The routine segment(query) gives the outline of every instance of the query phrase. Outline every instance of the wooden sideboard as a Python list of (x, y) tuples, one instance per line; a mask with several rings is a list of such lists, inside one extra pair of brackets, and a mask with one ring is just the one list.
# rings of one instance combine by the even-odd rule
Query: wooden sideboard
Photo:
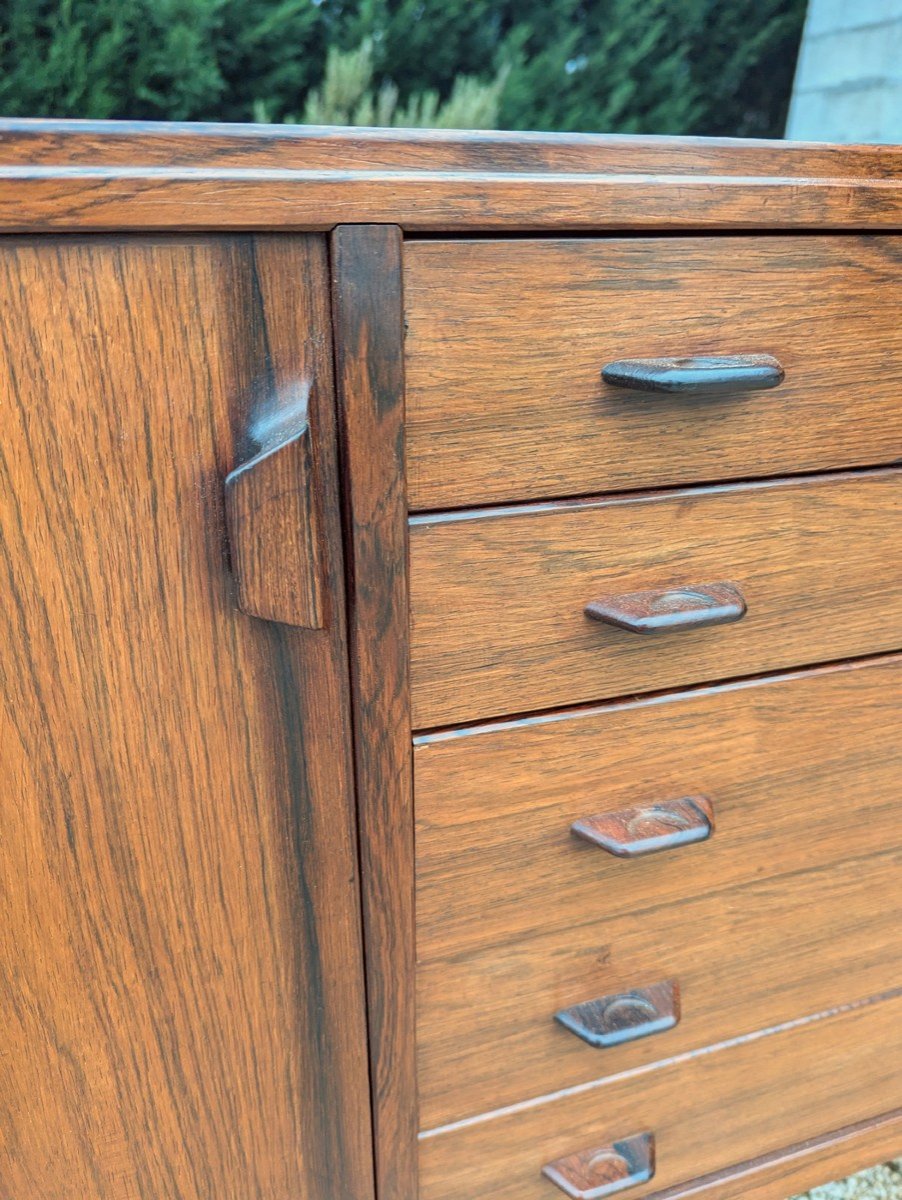
[(0, 677), (4, 707), (0, 841), (0, 1198), (26, 1200), (597, 1200), (775, 1200), (902, 1152), (902, 327), (902, 152), (897, 148), (582, 136), (5, 121), (0, 124)]

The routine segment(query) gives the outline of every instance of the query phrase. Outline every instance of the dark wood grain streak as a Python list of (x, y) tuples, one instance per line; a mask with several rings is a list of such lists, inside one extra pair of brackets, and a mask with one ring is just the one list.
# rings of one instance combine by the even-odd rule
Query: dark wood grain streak
[(395, 222), (407, 230), (685, 228), (890, 228), (902, 221), (902, 187), (899, 183), (898, 151), (893, 148), (774, 147), (766, 142), (704, 144), (696, 140), (565, 137), (560, 141), (530, 134), (364, 134), (348, 131), (212, 126), (4, 121), (0, 125), (0, 227), (7, 230), (148, 229), (329, 229), (338, 223)]
[(393, 226), (340, 227), (333, 236), (333, 293), (338, 395), (342, 435), (347, 553), (349, 562), (349, 631), (364, 920), (378, 1200), (414, 1200), (417, 1194), (416, 1155), (417, 1105), (414, 1036), (415, 956), (412, 764), (408, 663), (407, 522), (403, 440), (404, 413), (400, 230)]
[[(335, 1200), (373, 1200), (364, 1007), (348, 712), (326, 255), (319, 238), (7, 239), (0, 248), (0, 595), (0, 693), (2, 697), (0, 926), (0, 1195), (45, 1200)], [(318, 434), (315, 458), (325, 497), (325, 580), (339, 602), (327, 629), (309, 632), (266, 624), (238, 611), (225, 548), (222, 479), (237, 461), (244, 402), (267, 377), (279, 386), (308, 377)]]

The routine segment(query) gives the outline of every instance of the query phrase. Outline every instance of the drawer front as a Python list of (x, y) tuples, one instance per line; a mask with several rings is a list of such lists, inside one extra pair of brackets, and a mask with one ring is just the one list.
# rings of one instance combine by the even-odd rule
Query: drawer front
[[(405, 272), (409, 496), (415, 510), (807, 471), (897, 461), (902, 451), (902, 335), (898, 315), (902, 237), (821, 236), (430, 242), (405, 246)], [(743, 390), (714, 397), (623, 390), (602, 381), (602, 367), (614, 361), (637, 358), (752, 354), (774, 355), (785, 370), (784, 382), (770, 391)]]
[(653, 1070), (613, 1080), (478, 1121), (427, 1134), (420, 1142), (420, 1198), (426, 1200), (562, 1200), (564, 1193), (540, 1175), (542, 1166), (563, 1156), (607, 1146), (637, 1133), (654, 1133), (657, 1163), (654, 1178), (622, 1193), (631, 1200), (757, 1158), (902, 1106), (902, 998), (897, 997), (698, 1055), (688, 1055)]
[[(417, 992), (419, 1098), (422, 1125), (432, 1127), (626, 1071), (886, 991), (898, 984), (902, 953), (902, 924), (895, 898), (902, 869), (902, 849), (865, 859), (855, 859), (614, 918), (606, 916), (602, 891), (593, 908), (575, 915), (571, 929), (421, 966)], [(609, 1046), (593, 1046), (555, 1020), (555, 1015), (595, 1001), (597, 1010), (610, 1007), (616, 1036), (628, 1038), (630, 1021), (641, 1036), (643, 1016), (653, 1033)], [(605, 1031), (584, 1008), (571, 1014), (589, 1036)], [(675, 982), (657, 1005), (635, 991)]]
[[(862, 663), (814, 670), (418, 737), (414, 748), (418, 957), (430, 962), (541, 934), (558, 933), (602, 913), (610, 919), (843, 859), (862, 858), (900, 846), (899, 782), (902, 777), (902, 655)], [(711, 840), (627, 861), (571, 836), (570, 825), (584, 817), (663, 801), (694, 792), (710, 796), (717, 826)]]
[[(900, 554), (902, 471), (885, 471), (693, 490), (675, 493), (418, 517), (411, 522), (411, 679), (415, 729), (594, 700), (895, 649), (902, 633), (902, 570)], [(727, 580), (744, 596), (748, 614), (734, 624), (637, 634), (587, 617), (586, 607), (603, 598), (624, 597), (659, 589), (693, 590)]]
[[(902, 943), (894, 900), (899, 867), (898, 783), (902, 772), (902, 657), (831, 668), (417, 739), (414, 758), (417, 820), (418, 1032), (422, 1123), (432, 1126), (636, 1066), (881, 991), (895, 982)], [(570, 826), (588, 816), (664, 802), (693, 791), (710, 797), (716, 829), (710, 840), (628, 860), (572, 836)], [(558, 1010), (675, 978), (682, 993), (682, 1020), (666, 1033), (608, 1048), (593, 1048), (553, 1022)]]

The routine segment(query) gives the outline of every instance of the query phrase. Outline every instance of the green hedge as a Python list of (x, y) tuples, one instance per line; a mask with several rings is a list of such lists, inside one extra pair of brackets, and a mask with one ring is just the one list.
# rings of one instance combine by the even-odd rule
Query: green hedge
[(328, 51), (351, 51), (369, 44), (374, 101), (387, 84), (399, 113), (434, 111), (434, 100), (450, 98), (457, 76), (472, 76), (500, 92), (492, 117), (503, 128), (781, 136), (806, 0), (394, 0), (52, 0), (0, 0), (0, 112), (4, 115), (235, 121), (302, 119), (311, 92), (322, 85)]

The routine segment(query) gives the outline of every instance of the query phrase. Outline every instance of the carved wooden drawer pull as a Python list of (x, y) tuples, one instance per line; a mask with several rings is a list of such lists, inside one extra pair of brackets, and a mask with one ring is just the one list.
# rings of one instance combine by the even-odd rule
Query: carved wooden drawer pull
[(690, 396), (721, 395), (735, 392), (768, 389), (778, 386), (784, 379), (784, 370), (776, 359), (768, 355), (741, 355), (737, 356), (706, 356), (620, 360), (606, 365), (602, 371), (602, 379), (613, 387), (648, 392)]
[(712, 802), (705, 796), (697, 795), (598, 815), (576, 821), (570, 828), (573, 834), (619, 857), (631, 858), (701, 842), (710, 837), (714, 829), (714, 816)]
[(607, 1048), (663, 1032), (676, 1026), (680, 1018), (680, 1001), (679, 986), (676, 981), (664, 981), (645, 988), (639, 988), (579, 1004), (558, 1012), (555, 1017), (559, 1023), (591, 1046), (598, 1048)]
[(594, 620), (638, 634), (649, 634), (696, 629), (739, 621), (747, 613), (745, 599), (734, 583), (721, 582), (662, 590), (650, 590), (604, 597), (591, 602), (585, 608), (586, 615)]
[(264, 408), (255, 413), (246, 433), (245, 460), (225, 478), (226, 513), (233, 569), (237, 582), (239, 607), (251, 615), (286, 624), (315, 629), (324, 627), (324, 559), (321, 547), (311, 432), (305, 402), (268, 413)]
[(574, 1200), (598, 1200), (649, 1180), (655, 1175), (655, 1150), (653, 1133), (642, 1133), (615, 1142), (610, 1146), (579, 1152), (557, 1160), (543, 1167), (543, 1175)]

